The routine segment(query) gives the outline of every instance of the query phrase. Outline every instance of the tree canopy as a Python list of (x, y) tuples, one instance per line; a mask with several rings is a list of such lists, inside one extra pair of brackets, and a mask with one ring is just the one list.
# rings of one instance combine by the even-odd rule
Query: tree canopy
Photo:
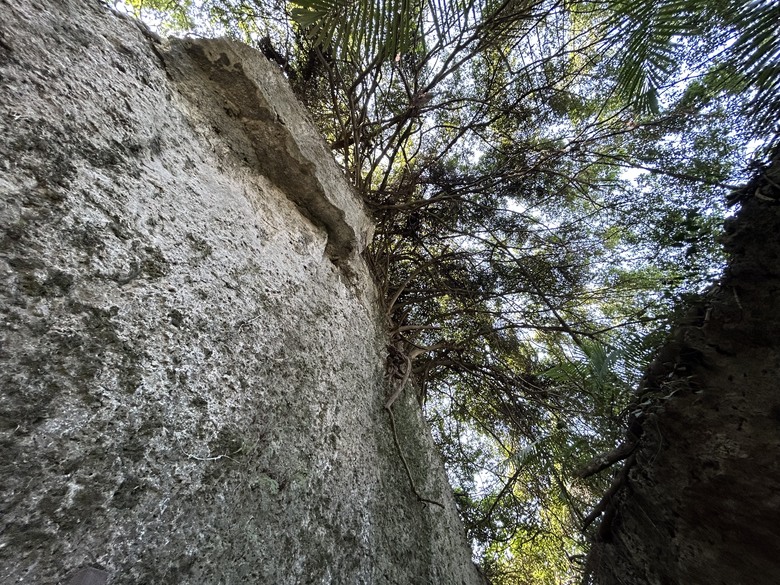
[(385, 301), (389, 336), (388, 375), (397, 385), (412, 382), (444, 456), (463, 517), (482, 567), (495, 584), (568, 583), (580, 578), (589, 533), (598, 524), (598, 499), (610, 482), (588, 463), (617, 446), (643, 399), (632, 393), (650, 356), (689, 297), (716, 278), (724, 263), (716, 237), (727, 210), (725, 195), (740, 181), (749, 147), (759, 152), (777, 142), (780, 7), (772, 1), (662, 0), (658, 2), (527, 0), (295, 0), (126, 0), (134, 12), (164, 28), (234, 36), (254, 46), (279, 65), (309, 109), (353, 185), (372, 212), (378, 228), (368, 258)]

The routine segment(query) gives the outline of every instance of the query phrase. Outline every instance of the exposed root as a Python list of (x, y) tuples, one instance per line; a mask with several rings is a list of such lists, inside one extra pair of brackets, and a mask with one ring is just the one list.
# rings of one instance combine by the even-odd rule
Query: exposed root
[[(440, 502), (423, 497), (416, 488), (411, 472), (410, 468), (401, 447), (397, 433), (393, 412), (391, 406), (386, 406), (385, 408), (389, 414), (390, 418), (392, 431), (395, 444), (401, 458), (410, 486), (418, 501), (429, 504), (435, 505), (443, 509), (446, 507)], [(402, 390), (403, 385), (399, 386)], [(398, 391), (395, 396), (400, 393)]]
[(627, 484), (629, 472), (635, 461), (635, 457), (633, 454), (626, 462), (621, 471), (617, 474), (609, 488), (602, 498), (592, 511), (583, 519), (583, 531), (587, 529), (593, 522), (603, 514), (604, 516), (599, 527), (595, 540), (598, 541), (604, 541), (610, 533), (612, 523), (614, 519), (617, 508), (612, 503), (613, 499), (621, 489)]

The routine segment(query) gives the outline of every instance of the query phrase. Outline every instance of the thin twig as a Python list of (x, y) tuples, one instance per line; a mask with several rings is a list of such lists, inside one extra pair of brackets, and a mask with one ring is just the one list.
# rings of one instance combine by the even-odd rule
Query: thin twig
[(243, 446), (231, 454), (222, 454), (214, 456), (204, 457), (194, 455), (186, 452), (182, 446), (180, 441), (177, 438), (177, 441), (180, 451), (186, 456), (191, 459), (199, 461), (216, 461), (225, 458), (235, 461), (237, 461), (231, 456), (239, 453), (243, 450)]

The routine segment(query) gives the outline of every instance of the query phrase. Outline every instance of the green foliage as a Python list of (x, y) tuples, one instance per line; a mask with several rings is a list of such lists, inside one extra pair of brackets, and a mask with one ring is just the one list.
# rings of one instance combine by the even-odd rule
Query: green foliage
[[(676, 68), (680, 58), (677, 54), (678, 45), (673, 41), (674, 37), (680, 34), (678, 6), (668, 2), (632, 2), (620, 1), (614, 3), (615, 12), (610, 16), (609, 25), (614, 29), (609, 32), (616, 37), (610, 41), (629, 57), (620, 61), (616, 76), (617, 86), (626, 98), (634, 100), (641, 111), (649, 111), (655, 114), (659, 114), (658, 92)], [(624, 45), (619, 39), (626, 39)]]
[(371, 2), (363, 0), (296, 0), (291, 11), (292, 18), (306, 33), (315, 44), (321, 46), (323, 50), (336, 49), (344, 57), (357, 60), (364, 55), (384, 61), (413, 49), (416, 41), (417, 20), (421, 17), (419, 4), (412, 0), (386, 0), (382, 2)]
[(642, 112), (660, 113), (659, 94), (683, 66), (702, 79), (710, 91), (755, 91), (751, 106), (755, 132), (760, 135), (777, 133), (776, 120), (780, 111), (780, 41), (776, 24), (780, 19), (780, 6), (771, 0), (718, 0), (662, 0), (655, 2), (618, 1), (568, 3), (562, 14), (556, 14), (555, 5), (550, 3), (482, 0), (460, 0), (453, 2), (398, 0), (296, 0), (291, 16), (322, 47), (338, 46), (341, 54), (349, 58), (382, 61), (414, 50), (422, 40), (437, 49), (468, 38), (478, 38), (481, 52), (517, 35), (524, 25), (542, 17), (573, 35), (597, 36), (602, 51), (614, 57), (616, 90)]
[(125, 4), (130, 8), (133, 15), (139, 18), (154, 21), (161, 30), (175, 31), (191, 29), (193, 25), (192, 10), (192, 0), (126, 0)]
[(607, 4), (611, 13), (606, 21), (607, 29), (615, 35), (607, 41), (620, 54), (617, 75), (618, 89), (644, 111), (658, 112), (658, 91), (674, 81), (673, 76), (683, 67), (687, 76), (700, 78), (690, 91), (711, 96), (718, 92), (753, 93), (749, 108), (754, 133), (758, 136), (770, 135), (775, 140), (780, 129), (777, 124), (780, 108), (780, 38), (777, 25), (780, 20), (780, 5), (772, 0), (663, 0), (652, 2), (636, 2), (628, 0), (613, 0)]

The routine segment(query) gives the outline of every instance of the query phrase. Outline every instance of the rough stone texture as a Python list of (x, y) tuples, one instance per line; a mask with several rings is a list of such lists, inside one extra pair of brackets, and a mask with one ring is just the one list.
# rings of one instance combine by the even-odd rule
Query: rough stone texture
[(180, 90), (192, 103), (191, 113), (201, 125), (219, 129), (219, 133), (229, 133), (231, 137), (228, 144), (232, 156), (258, 171), (280, 188), (298, 207), (299, 211), (316, 225), (323, 227), (328, 235), (326, 250), (330, 258), (343, 265), (355, 252), (361, 252), (370, 240), (374, 227), (349, 192), (344, 177), (334, 164), (322, 138), (307, 118), (304, 108), (298, 103), (285, 79), (267, 62), (248, 46), (222, 39), (194, 41), (172, 39), (161, 53), (166, 65), (166, 72), (175, 79)]
[(398, 436), (420, 493), (444, 506), (421, 503), (411, 490), (382, 402), (390, 391), (383, 381), (385, 341), (375, 293), (359, 254), (370, 236), (371, 225), (279, 73), (252, 50), (226, 41), (158, 41), (133, 22), (87, 0), (0, 0), (0, 446), (0, 583), (269, 584), (327, 583), (480, 584), (437, 455), (412, 397), (395, 405)]
[(780, 318), (780, 158), (738, 195), (743, 207), (727, 226), (724, 242), (732, 257), (724, 277), (690, 314), (689, 321), (678, 328), (650, 370), (643, 389), (643, 399), (653, 398), (654, 406), (647, 411), (635, 431), (642, 437), (627, 470), (627, 478), (607, 511), (590, 559), (593, 582), (602, 585), (776, 585), (780, 580)]

